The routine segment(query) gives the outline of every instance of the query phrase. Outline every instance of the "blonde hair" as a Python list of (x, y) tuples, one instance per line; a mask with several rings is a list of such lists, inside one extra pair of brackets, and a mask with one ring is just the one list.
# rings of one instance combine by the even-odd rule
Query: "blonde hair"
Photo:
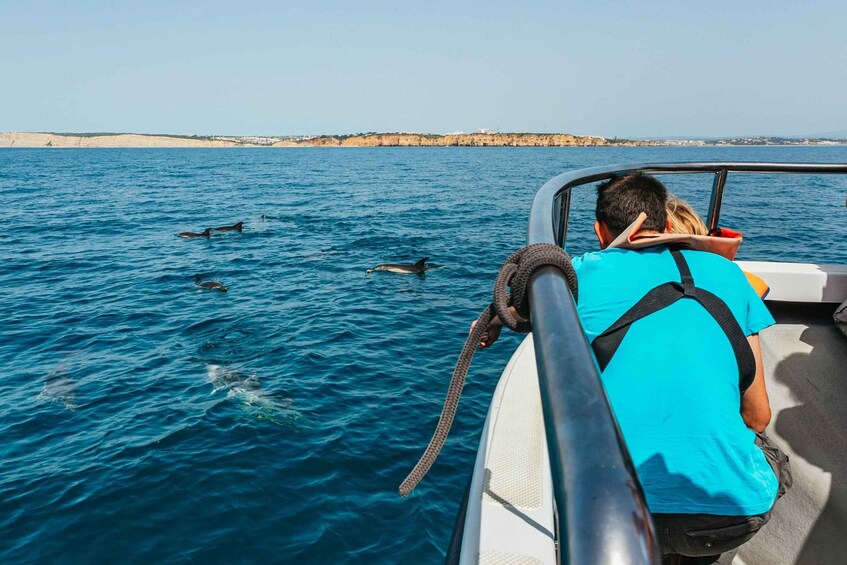
[(705, 224), (693, 208), (685, 201), (674, 196), (670, 196), (666, 203), (667, 216), (670, 223), (670, 229), (669, 233), (699, 235), (708, 235), (708, 230)]

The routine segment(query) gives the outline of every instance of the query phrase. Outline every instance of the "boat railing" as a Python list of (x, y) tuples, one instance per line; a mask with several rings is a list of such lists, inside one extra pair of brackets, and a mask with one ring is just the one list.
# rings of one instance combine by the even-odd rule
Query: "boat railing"
[(571, 190), (579, 186), (586, 185), (637, 172), (653, 175), (680, 174), (713, 174), (714, 178), (706, 225), (711, 229), (718, 226), (725, 187), (729, 173), (790, 174), (847, 174), (847, 164), (732, 162), (693, 162), (689, 163), (646, 163), (587, 168), (560, 174), (544, 184), (535, 197), (530, 214), (529, 243), (550, 242), (564, 246), (568, 225)]
[[(557, 515), (560, 563), (596, 564), (619, 563), (659, 563), (660, 558), (648, 508), (625, 444), (601, 383), (599, 373), (578, 318), (575, 305), (562, 272), (553, 268), (543, 268), (533, 276), (529, 286), (534, 344)], [(717, 227), (728, 173), (776, 173), (847, 174), (847, 164), (736, 163), (672, 163), (623, 165), (585, 169), (565, 173), (550, 180), (537, 193), (532, 206), (529, 225), (529, 243), (554, 243), (565, 246), (572, 188), (636, 172), (648, 174), (714, 174), (708, 218), (709, 228)]]

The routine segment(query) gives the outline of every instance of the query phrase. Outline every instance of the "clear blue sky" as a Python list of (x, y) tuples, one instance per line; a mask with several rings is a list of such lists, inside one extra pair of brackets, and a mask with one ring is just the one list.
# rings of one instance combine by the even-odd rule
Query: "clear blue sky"
[(1, 0), (0, 13), (0, 131), (118, 131), (209, 134), (306, 134), (375, 131), (420, 131), (441, 133), (491, 128), (501, 131), (566, 132), (626, 137), (810, 134), (847, 130), (847, 1), (823, 0), (800, 2), (730, 0), (638, 2), (609, 1), (473, 2), (256, 1), (252, 2), (53, 2)]

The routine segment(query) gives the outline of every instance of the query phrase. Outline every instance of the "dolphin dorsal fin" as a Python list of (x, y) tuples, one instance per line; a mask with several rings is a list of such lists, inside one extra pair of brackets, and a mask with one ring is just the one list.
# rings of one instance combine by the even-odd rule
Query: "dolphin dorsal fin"
[(426, 261), (430, 258), (427, 257), (424, 257), (424, 258), (415, 263), (415, 266), (421, 267), (425, 265)]

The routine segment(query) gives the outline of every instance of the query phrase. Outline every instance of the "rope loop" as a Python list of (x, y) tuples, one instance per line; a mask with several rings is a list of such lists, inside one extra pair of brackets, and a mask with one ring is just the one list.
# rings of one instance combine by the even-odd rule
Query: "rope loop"
[[(524, 333), (531, 331), (529, 320), (529, 298), (527, 292), (529, 281), (536, 270), (550, 266), (559, 268), (564, 274), (576, 301), (578, 297), (577, 279), (569, 257), (558, 245), (546, 243), (540, 243), (525, 247), (511, 255), (503, 264), (494, 286), (493, 299), (494, 310), (504, 325), (517, 332)], [(512, 313), (510, 306), (517, 312), (519, 318)], [(507, 294), (507, 288), (512, 289)]]
[[(482, 337), (487, 334), (495, 314), (510, 329), (523, 333), (531, 331), (527, 290), (530, 279), (536, 270), (549, 266), (557, 267), (563, 272), (575, 300), (577, 299), (577, 278), (570, 259), (563, 249), (553, 244), (534, 244), (511, 254), (502, 265), (494, 286), (493, 303), (481, 313), (468, 336), (455, 366), (441, 414), (435, 431), (423, 455), (399, 488), (399, 494), (405, 497), (415, 488), (433, 464), (445, 442), (455, 416), (466, 377), (476, 349)], [(518, 315), (514, 315), (511, 306)]]

